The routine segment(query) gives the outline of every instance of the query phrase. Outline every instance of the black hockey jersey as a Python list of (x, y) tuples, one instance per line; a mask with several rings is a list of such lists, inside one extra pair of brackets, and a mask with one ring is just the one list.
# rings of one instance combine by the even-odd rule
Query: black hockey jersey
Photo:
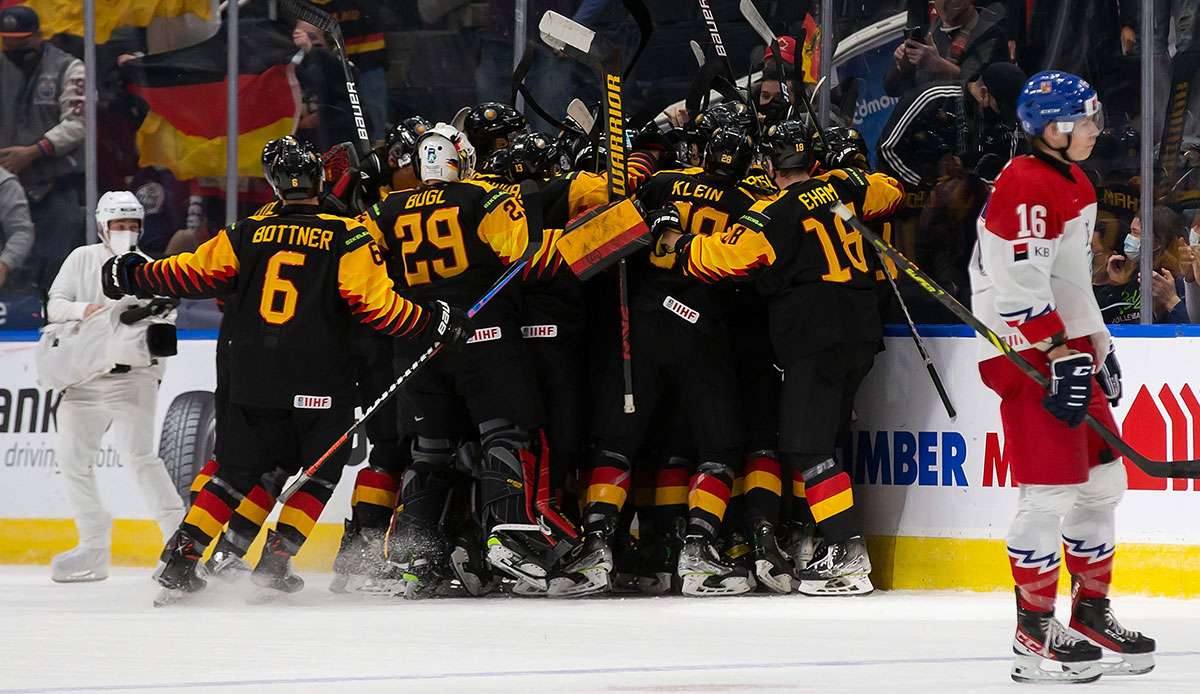
[(365, 226), (353, 220), (320, 213), (316, 207), (289, 205), (275, 208), (275, 214), (252, 216), (227, 227), (192, 253), (183, 253), (137, 267), (133, 278), (138, 288), (161, 295), (199, 298), (233, 293), (223, 318), (223, 333), (228, 341), (232, 401), (244, 404), (277, 408), (329, 408), (326, 398), (355, 397), (350, 338), (355, 319), (385, 334), (414, 337), (424, 331), (429, 320), (422, 308), (396, 293), (384, 269), (382, 255)]

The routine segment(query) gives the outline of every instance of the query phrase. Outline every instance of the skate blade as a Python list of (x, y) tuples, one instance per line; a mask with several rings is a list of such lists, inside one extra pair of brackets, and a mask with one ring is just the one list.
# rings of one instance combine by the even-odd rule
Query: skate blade
[(794, 588), (793, 583), (793, 577), (789, 574), (784, 574), (779, 576), (771, 574), (771, 569), (775, 567), (772, 563), (765, 560), (756, 560), (755, 565), (755, 573), (760, 584), (765, 586), (773, 592), (781, 594), (790, 594)]
[(185, 599), (187, 594), (184, 590), (163, 588), (154, 599), (152, 605), (157, 608), (163, 607), (181, 602)]
[(548, 596), (555, 598), (564, 598), (579, 597), (611, 591), (613, 587), (611, 581), (611, 574), (605, 569), (601, 567), (596, 567), (580, 571), (573, 574), (580, 576), (579, 580), (566, 576), (554, 578), (549, 581)]
[(79, 572), (63, 575), (52, 575), (51, 580), (56, 583), (79, 583), (98, 582), (108, 579), (108, 574), (100, 574), (90, 571)]
[(796, 591), (807, 596), (817, 597), (828, 596), (857, 596), (868, 595), (875, 590), (867, 574), (859, 576), (843, 576), (825, 580), (800, 580)]
[(1106, 651), (1106, 653), (1115, 656), (1115, 660), (1105, 659), (1099, 662), (1104, 676), (1134, 676), (1148, 673), (1155, 668), (1154, 654), (1119, 654)]
[(548, 593), (548, 586), (544, 588), (529, 582), (523, 579), (517, 579), (510, 587), (511, 593), (519, 597), (536, 598), (547, 597)]
[(741, 595), (751, 592), (756, 587), (752, 578), (748, 577), (731, 576), (723, 579), (719, 586), (712, 586), (705, 583), (709, 579), (715, 577), (715, 574), (693, 573), (681, 575), (683, 585), (682, 594), (691, 597), (708, 597)]
[(1049, 669), (1042, 667), (1043, 661), (1052, 662), (1035, 655), (1015, 655), (1010, 677), (1018, 683), (1037, 684), (1081, 684), (1097, 681), (1105, 673), (1099, 661), (1079, 663), (1060, 663), (1062, 670)]
[(549, 589), (545, 569), (531, 562), (521, 560), (517, 554), (500, 544), (495, 544), (489, 547), (487, 557), (488, 563), (494, 568), (519, 581), (525, 581), (535, 586), (543, 592)]

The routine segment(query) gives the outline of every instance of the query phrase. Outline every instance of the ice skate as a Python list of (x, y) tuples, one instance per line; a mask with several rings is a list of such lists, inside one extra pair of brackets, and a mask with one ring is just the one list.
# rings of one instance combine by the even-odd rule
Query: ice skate
[(204, 565), (206, 575), (218, 578), (229, 583), (239, 582), (248, 576), (251, 570), (238, 549), (223, 535), (218, 541), (209, 559)]
[(682, 581), (682, 594), (695, 597), (737, 595), (752, 591), (756, 584), (751, 574), (744, 568), (724, 561), (711, 543), (699, 536), (689, 536), (685, 541), (678, 562), (677, 573)]
[(804, 569), (797, 572), (799, 582), (798, 593), (811, 596), (854, 595), (865, 595), (873, 592), (873, 585), (870, 580), (871, 563), (865, 542), (862, 537), (854, 537), (842, 543), (821, 543), (815, 551), (813, 558)]
[(626, 533), (611, 545), (612, 567), (607, 578), (608, 590), (618, 593), (638, 593), (638, 575), (641, 558), (639, 543), (636, 539)]
[(159, 565), (151, 577), (164, 588), (153, 601), (155, 608), (181, 601), (187, 594), (197, 592), (205, 588), (207, 582), (196, 573), (201, 554), (192, 538), (180, 528), (168, 541), (161, 555)]
[(759, 583), (775, 593), (787, 594), (793, 591), (793, 568), (789, 559), (780, 548), (776, 539), (774, 526), (770, 522), (762, 521), (757, 524), (752, 537), (754, 548), (754, 560), (755, 574)]
[(594, 531), (586, 534), (582, 543), (573, 550), (566, 558), (566, 565), (561, 574), (552, 577), (549, 582), (548, 595), (552, 597), (580, 597), (612, 590), (612, 579), (614, 564), (612, 552), (605, 540), (603, 533)]
[[(1018, 620), (1013, 645), (1014, 661), (1010, 675), (1014, 681), (1025, 683), (1085, 683), (1098, 680), (1104, 672), (1100, 663), (1101, 649), (1084, 639), (1075, 637), (1054, 617), (1053, 612), (1038, 612), (1022, 608), (1018, 604)], [(1043, 667), (1048, 662), (1059, 663), (1060, 669)]]
[(1155, 640), (1123, 627), (1114, 617), (1108, 598), (1080, 598), (1075, 600), (1069, 631), (1117, 657), (1116, 659), (1103, 659), (1100, 663), (1103, 673), (1112, 676), (1139, 675), (1147, 673), (1154, 669)]
[(383, 541), (384, 531), (376, 528), (361, 528), (355, 521), (347, 519), (338, 553), (335, 557), (333, 565), (334, 577), (329, 586), (330, 591), (337, 593), (347, 593), (361, 591), (367, 584), (373, 569), (377, 569), (383, 563)]
[(403, 598), (410, 600), (417, 600), (435, 597), (439, 594), (439, 590), (446, 578), (442, 571), (442, 558), (431, 554), (411, 557), (403, 566)]
[(269, 531), (260, 560), (251, 574), (252, 582), (261, 589), (249, 598), (251, 603), (269, 602), (283, 594), (297, 593), (304, 588), (304, 580), (293, 571), (291, 563), (292, 555), (284, 550), (282, 538), (274, 531)]
[(537, 559), (540, 554), (522, 534), (529, 534), (525, 531), (496, 529), (492, 532), (487, 541), (487, 559), (491, 566), (520, 581), (526, 581), (541, 590), (548, 590), (547, 572)]
[(679, 519), (667, 533), (647, 538), (642, 549), (642, 561), (639, 568), (638, 587), (643, 594), (662, 595), (671, 592), (679, 593), (680, 581), (676, 573), (683, 542), (683, 520)]
[(476, 537), (475, 536), (457, 538), (449, 557), (450, 566), (461, 588), (468, 594), (476, 597), (486, 595), (494, 590), (499, 582), (487, 560)]
[(51, 580), (60, 583), (92, 582), (105, 580), (108, 576), (111, 557), (111, 548), (96, 549), (79, 546), (55, 556), (51, 563)]
[(786, 544), (786, 553), (791, 559), (797, 571), (804, 569), (812, 559), (817, 545), (817, 529), (814, 523), (790, 523)]

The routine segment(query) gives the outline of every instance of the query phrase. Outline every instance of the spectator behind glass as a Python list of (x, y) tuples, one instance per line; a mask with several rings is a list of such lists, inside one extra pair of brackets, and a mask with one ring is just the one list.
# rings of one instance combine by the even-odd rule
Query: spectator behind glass
[[(1186, 228), (1180, 216), (1168, 207), (1156, 206), (1153, 211), (1154, 231), (1153, 255), (1152, 300), (1154, 323), (1180, 324), (1188, 322), (1187, 310), (1182, 298), (1184, 294), (1185, 265), (1192, 265), (1191, 249), (1185, 244)], [(1144, 303), (1140, 287), (1140, 257), (1143, 249), (1140, 219), (1135, 217), (1124, 242), (1122, 252), (1113, 252), (1105, 261), (1105, 272), (1094, 277), (1094, 291), (1106, 324), (1132, 324), (1140, 322)], [(1093, 248), (1099, 243), (1093, 237)]]
[(320, 29), (302, 20), (296, 22), (292, 35), (293, 41), (304, 55), (296, 70), (303, 101), (300, 121), (297, 127), (296, 138), (312, 143), (318, 151), (323, 152), (336, 144), (347, 141), (357, 142), (357, 134), (341, 64), (328, 48), (328, 39)]
[(1188, 243), (1186, 252), (1181, 253), (1181, 260), (1191, 266), (1184, 268), (1185, 292), (1185, 301), (1190, 323), (1200, 323), (1200, 213), (1196, 213), (1189, 234)]
[(971, 0), (934, 0), (938, 18), (922, 37), (907, 35), (894, 53), (894, 62), (884, 79), (885, 90), (890, 96), (900, 97), (911, 89), (939, 80), (960, 80), (967, 76), (979, 73), (984, 65), (1009, 60), (1007, 40), (1004, 30), (1005, 11), (1002, 3), (995, 2), (979, 10)]
[(85, 230), (82, 200), (84, 182), (82, 148), (85, 127), (82, 119), (84, 67), (81, 61), (45, 41), (41, 35), (38, 15), (29, 7), (19, 5), (0, 10), (0, 45), (4, 53), (0, 61), (0, 165), (18, 176), (28, 198), (31, 218), (37, 231), (31, 257), (27, 262), (35, 283), (43, 293), (47, 290), (66, 256), (84, 241)]
[(388, 122), (388, 103), (389, 99), (387, 77), (388, 57), (384, 32), (387, 22), (380, 20), (387, 15), (387, 3), (376, 0), (323, 0), (318, 4), (338, 22), (342, 32), (348, 58), (359, 72), (356, 86), (362, 98), (362, 105), (370, 125), (369, 132), (372, 141), (383, 140)]
[(30, 253), (34, 242), (34, 230), (30, 217), (26, 195), (18, 179), (4, 168), (0, 166), (0, 291), (7, 284), (10, 276), (21, 269)]

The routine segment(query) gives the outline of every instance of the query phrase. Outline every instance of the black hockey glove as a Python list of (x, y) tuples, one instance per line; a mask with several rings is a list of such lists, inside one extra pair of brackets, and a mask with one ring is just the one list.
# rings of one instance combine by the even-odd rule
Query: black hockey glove
[(1115, 346), (1110, 345), (1110, 349), (1103, 363), (1096, 374), (1096, 379), (1109, 404), (1114, 407), (1118, 405), (1122, 395), (1121, 369), (1115, 354)]
[(153, 316), (162, 316), (177, 308), (181, 302), (178, 298), (172, 298), (159, 297), (151, 300), (147, 305), (136, 305), (122, 312), (119, 318), (123, 324), (130, 325)]
[(1073, 428), (1080, 424), (1087, 413), (1091, 398), (1091, 389), (1093, 378), (1093, 357), (1086, 353), (1076, 353), (1051, 361), (1051, 383), (1043, 402), (1046, 409), (1054, 416)]
[(132, 295), (145, 299), (153, 298), (153, 294), (137, 288), (133, 278), (134, 270), (140, 265), (149, 261), (146, 257), (138, 253), (130, 251), (111, 258), (104, 263), (101, 270), (102, 290), (106, 297), (115, 300), (127, 295)]
[(424, 310), (429, 313), (430, 321), (424, 334), (433, 341), (441, 343), (449, 347), (464, 343), (473, 335), (474, 331), (471, 320), (463, 310), (453, 307), (441, 300), (435, 300), (424, 305)]

